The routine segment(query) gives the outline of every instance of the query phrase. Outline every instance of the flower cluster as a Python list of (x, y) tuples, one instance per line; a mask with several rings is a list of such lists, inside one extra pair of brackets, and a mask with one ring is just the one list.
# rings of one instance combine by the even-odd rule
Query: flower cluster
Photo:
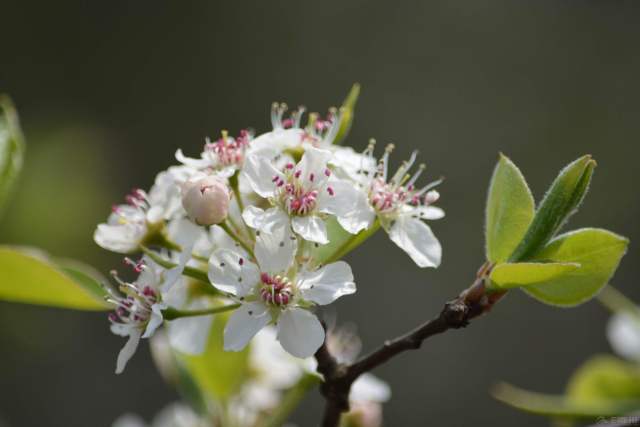
[(174, 156), (179, 163), (160, 173), (149, 191), (134, 189), (123, 204), (115, 206), (107, 222), (97, 226), (94, 239), (102, 248), (125, 254), (140, 252), (147, 254), (139, 261), (126, 260), (140, 276), (130, 283), (115, 276), (118, 286), (110, 300), (116, 308), (109, 317), (114, 334), (130, 337), (118, 358), (117, 371), (121, 373), (141, 338), (148, 338), (167, 320), (171, 344), (180, 351), (196, 353), (205, 347), (211, 314), (233, 309), (224, 331), (224, 350), (242, 351), (261, 330), (273, 327), (273, 337), (289, 354), (302, 359), (312, 356), (325, 340), (325, 329), (315, 313), (318, 308), (357, 291), (351, 267), (339, 259), (380, 227), (420, 267), (437, 267), (441, 259), (441, 246), (425, 221), (444, 217), (444, 211), (432, 205), (440, 198), (434, 183), (418, 186), (418, 180), (425, 168), (423, 164), (411, 171), (416, 159), (416, 152), (393, 173), (390, 166), (391, 144), (377, 160), (373, 141), (361, 152), (334, 143), (342, 126), (342, 112), (331, 108), (326, 118), (312, 112), (303, 125), (304, 107), (287, 114), (286, 104), (274, 104), (271, 113), (273, 130), (257, 136), (245, 129), (234, 138), (225, 130), (217, 141), (207, 139), (198, 158), (188, 158), (179, 149)]

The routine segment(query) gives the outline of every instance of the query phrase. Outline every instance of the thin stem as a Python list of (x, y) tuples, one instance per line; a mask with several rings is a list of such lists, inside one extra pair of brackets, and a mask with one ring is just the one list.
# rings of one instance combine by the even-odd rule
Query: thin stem
[(242, 304), (238, 303), (226, 305), (225, 306), (209, 308), (205, 309), (193, 310), (180, 310), (172, 308), (168, 308), (162, 311), (164, 320), (173, 320), (181, 318), (190, 317), (209, 315), (216, 314), (237, 309)]
[(244, 206), (239, 189), (239, 185), (238, 178), (239, 171), (236, 171), (229, 179), (230, 187), (231, 187), (235, 197), (236, 201), (241, 214), (244, 210)]
[(640, 311), (636, 305), (627, 297), (615, 288), (610, 285), (602, 289), (602, 290), (597, 297), (602, 304), (613, 313), (618, 312), (626, 312), (635, 315), (640, 315)]
[(234, 240), (255, 260), (255, 256), (252, 249), (250, 248), (248, 244), (235, 233), (233, 231), (226, 222), (224, 222), (219, 224), (218, 225)]
[(458, 297), (446, 303), (438, 316), (431, 320), (426, 322), (409, 332), (394, 339), (385, 342), (381, 347), (352, 364), (348, 365), (338, 363), (324, 343), (315, 355), (318, 364), (317, 371), (323, 375), (325, 381), (321, 387), (321, 392), (327, 400), (322, 427), (337, 427), (342, 413), (349, 410), (348, 396), (353, 382), (362, 374), (379, 366), (395, 356), (405, 351), (419, 348), (424, 340), (451, 329), (457, 329), (467, 326), (472, 319), (488, 312), (505, 293), (486, 293), (485, 280), (490, 272), (490, 266), (485, 265), (479, 271), (478, 276), (472, 285), (461, 293)]
[(362, 244), (366, 240), (370, 237), (377, 232), (380, 227), (380, 222), (376, 216), (375, 222), (368, 229), (364, 230), (357, 234), (353, 235), (347, 240), (339, 247), (337, 248), (335, 252), (326, 259), (325, 263), (329, 263), (334, 262), (342, 258), (350, 252)]
[[(244, 211), (244, 205), (239, 187), (239, 181), (238, 177), (240, 172), (236, 171), (229, 179), (230, 186), (232, 190), (241, 216)], [(254, 240), (255, 236), (253, 230), (242, 220), (243, 227), (250, 239)], [(235, 227), (239, 232), (240, 227)], [(228, 218), (231, 219), (231, 217)]]
[[(167, 269), (176, 268), (178, 265), (164, 258), (155, 252), (144, 246), (141, 246), (140, 249), (155, 262), (159, 265)], [(202, 282), (209, 283), (208, 275), (205, 271), (189, 266), (185, 266), (182, 274), (191, 278), (202, 281)]]

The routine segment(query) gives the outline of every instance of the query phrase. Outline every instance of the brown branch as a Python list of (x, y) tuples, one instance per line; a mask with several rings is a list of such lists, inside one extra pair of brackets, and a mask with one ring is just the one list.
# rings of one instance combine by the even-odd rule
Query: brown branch
[(420, 348), (423, 341), (430, 337), (444, 332), (450, 329), (457, 329), (467, 326), (472, 319), (488, 312), (495, 303), (502, 297), (505, 293), (487, 293), (485, 287), (485, 280), (491, 269), (490, 265), (486, 264), (479, 270), (477, 278), (471, 286), (454, 299), (446, 303), (438, 316), (431, 320), (426, 322), (409, 332), (392, 340), (387, 341), (381, 347), (350, 365), (338, 363), (324, 343), (315, 355), (318, 365), (316, 370), (324, 376), (324, 382), (321, 386), (321, 392), (327, 401), (322, 426), (327, 427), (333, 427), (338, 426), (341, 414), (349, 410), (349, 402), (348, 398), (351, 386), (356, 379), (362, 374), (372, 370), (402, 352)]

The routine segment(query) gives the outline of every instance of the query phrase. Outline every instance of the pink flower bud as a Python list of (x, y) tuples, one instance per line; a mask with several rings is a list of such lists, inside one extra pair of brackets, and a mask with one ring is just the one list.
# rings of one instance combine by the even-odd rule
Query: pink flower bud
[(221, 179), (214, 176), (207, 176), (207, 177), (192, 181), (188, 181), (182, 185), (182, 204), (190, 219), (199, 225), (209, 225), (218, 224), (225, 220), (228, 213), (230, 197), (230, 193), (227, 184)]

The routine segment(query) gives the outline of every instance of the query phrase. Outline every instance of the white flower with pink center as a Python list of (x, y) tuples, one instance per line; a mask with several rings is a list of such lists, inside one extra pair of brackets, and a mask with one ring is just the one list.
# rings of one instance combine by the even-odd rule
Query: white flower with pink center
[(252, 228), (269, 233), (283, 228), (288, 236), (291, 229), (305, 240), (322, 244), (328, 243), (325, 219), (332, 214), (346, 231), (355, 234), (367, 227), (368, 223), (360, 206), (367, 203), (364, 195), (353, 183), (334, 177), (327, 164), (333, 156), (330, 151), (309, 147), (298, 164), (288, 163), (281, 169), (277, 169), (269, 158), (258, 155), (248, 156), (243, 175), (254, 191), (260, 196), (268, 199), (272, 207), (266, 211), (254, 206), (247, 207), (243, 213), (243, 219)]
[(439, 242), (428, 225), (423, 221), (439, 219), (445, 215), (443, 210), (431, 205), (439, 199), (439, 194), (434, 188), (442, 181), (435, 181), (421, 188), (416, 186), (416, 182), (426, 167), (422, 164), (412, 176), (409, 172), (415, 162), (417, 153), (413, 152), (411, 158), (403, 163), (393, 176), (389, 176), (388, 171), (389, 156), (394, 145), (387, 146), (384, 154), (375, 167), (370, 166), (375, 164), (373, 156), (374, 146), (373, 141), (363, 154), (368, 157), (359, 173), (360, 177), (357, 181), (362, 188), (367, 192), (369, 204), (366, 215), (370, 223), (377, 217), (381, 225), (387, 232), (391, 240), (408, 254), (419, 267), (438, 267), (441, 261), (442, 248)]
[(316, 113), (309, 113), (306, 126), (301, 125), (302, 118), (306, 110), (303, 106), (293, 110), (289, 116), (285, 117), (288, 107), (283, 103), (273, 103), (271, 111), (271, 119), (273, 130), (258, 136), (252, 141), (252, 150), (264, 150), (275, 149), (281, 152), (289, 150), (298, 151), (312, 146), (318, 148), (331, 149), (340, 127), (341, 117), (336, 108), (330, 108), (325, 118)]
[(252, 140), (252, 134), (247, 130), (241, 130), (238, 136), (234, 138), (228, 135), (228, 131), (222, 131), (221, 136), (218, 140), (213, 141), (207, 138), (202, 152), (199, 159), (190, 158), (185, 156), (180, 148), (176, 152), (176, 159), (185, 165), (197, 170), (207, 173), (215, 172), (224, 177), (229, 177), (235, 173), (235, 171), (241, 168)]
[(99, 224), (94, 233), (94, 239), (97, 244), (105, 249), (120, 253), (131, 253), (139, 250), (140, 244), (162, 231), (165, 221), (183, 216), (185, 213), (181, 204), (181, 193), (179, 184), (193, 174), (192, 170), (183, 166), (175, 166), (158, 174), (153, 185), (148, 193), (141, 189), (134, 189), (125, 198), (126, 204), (112, 206), (112, 212), (106, 223)]
[(137, 262), (125, 258), (125, 262), (133, 267), (139, 275), (135, 282), (131, 283), (120, 280), (114, 271), (113, 275), (119, 286), (120, 294), (113, 293), (108, 301), (115, 305), (115, 310), (108, 315), (111, 323), (111, 331), (115, 334), (129, 339), (118, 355), (116, 373), (122, 373), (127, 363), (136, 351), (141, 338), (149, 338), (163, 322), (162, 310), (166, 308), (166, 304), (162, 300), (161, 291), (160, 293), (162, 269), (146, 257)]
[(312, 306), (329, 304), (342, 296), (356, 292), (351, 269), (347, 263), (341, 261), (324, 266), (316, 270), (308, 271), (294, 261), (297, 248), (297, 240), (288, 238), (282, 232), (273, 234), (261, 234), (257, 239), (254, 251), (257, 263), (252, 262), (236, 251), (225, 249), (215, 250), (209, 261), (209, 278), (214, 286), (242, 304), (231, 316), (224, 331), (224, 346), (227, 351), (241, 351), (261, 329), (272, 323), (277, 326), (277, 338), (283, 348), (293, 356), (304, 358), (313, 355), (324, 340), (324, 330), (319, 320), (310, 310)]
[(112, 213), (108, 218), (107, 223), (99, 224), (94, 234), (94, 239), (98, 245), (105, 249), (120, 253), (130, 253), (138, 250), (139, 246), (150, 233), (151, 225), (160, 222), (162, 218), (156, 217), (156, 212), (152, 208), (148, 195), (143, 189), (134, 189), (126, 198), (127, 204), (115, 205), (112, 208)]

